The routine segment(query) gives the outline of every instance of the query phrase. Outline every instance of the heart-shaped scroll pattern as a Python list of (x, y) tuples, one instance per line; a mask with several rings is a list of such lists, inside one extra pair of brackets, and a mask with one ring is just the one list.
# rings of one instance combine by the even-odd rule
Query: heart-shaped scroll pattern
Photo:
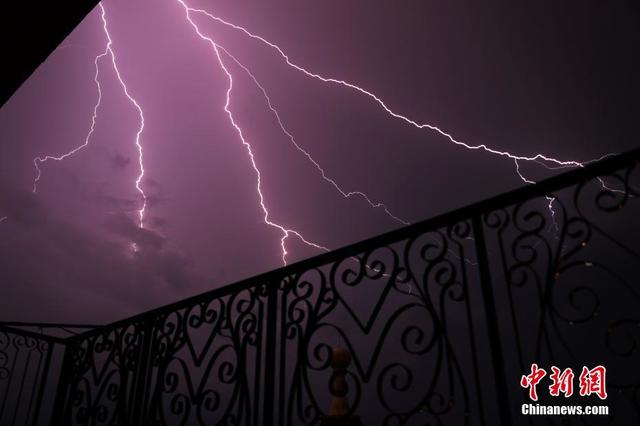
[[(360, 272), (363, 276), (358, 277), (359, 281), (355, 286), (344, 282), (351, 279), (356, 272), (351, 269), (346, 272), (340, 272), (339, 268), (334, 269), (329, 279), (329, 285), (335, 296), (352, 318), (363, 333), (368, 334), (373, 326), (381, 307), (384, 303), (390, 291), (394, 287), (395, 281), (395, 268), (398, 262), (394, 261), (393, 268), (388, 268), (381, 263), (373, 263), (370, 267), (364, 260), (354, 258), (348, 260), (352, 262), (360, 262), (365, 265)], [(357, 302), (365, 307), (364, 311), (370, 313), (363, 317), (359, 316), (351, 306), (336, 281), (344, 285), (358, 290), (352, 292), (356, 297)], [(377, 295), (375, 289), (371, 288), (366, 289), (367, 297), (361, 297), (363, 289), (362, 284), (367, 282), (372, 283), (378, 283), (382, 280), (386, 281), (377, 291)], [(366, 269), (370, 270), (368, 274), (364, 271)], [(391, 269), (390, 273), (387, 269)]]
[(83, 348), (78, 350), (86, 351), (89, 356), (88, 368), (77, 386), (84, 391), (88, 412), (78, 412), (80, 416), (88, 416), (95, 421), (103, 422), (109, 424), (110, 420), (102, 417), (113, 417), (116, 412), (116, 400), (126, 400), (127, 382), (133, 373), (135, 362), (131, 363), (127, 356), (132, 353), (137, 353), (143, 334), (137, 332), (138, 325), (130, 325), (129, 327), (111, 330), (107, 333), (102, 333), (83, 343)]
[(182, 326), (187, 345), (191, 358), (196, 366), (200, 366), (210, 349), (215, 339), (219, 334), (225, 315), (228, 315), (225, 304), (219, 300), (215, 300), (208, 304), (198, 304), (187, 310), (184, 315), (184, 320)]
[(118, 338), (117, 329), (107, 334), (102, 334), (96, 337), (91, 346), (91, 350), (89, 352), (91, 357), (90, 364), (90, 372), (91, 380), (98, 385), (102, 383), (108, 371), (118, 369), (114, 362), (117, 349), (116, 347)]
[[(353, 364), (361, 378), (366, 382), (370, 379), (373, 371), (379, 358), (384, 350), (382, 343), (386, 341), (389, 335), (395, 327), (404, 327), (406, 330), (408, 325), (415, 328), (415, 325), (405, 323), (400, 320), (405, 314), (419, 310), (425, 314), (424, 324), (431, 324), (433, 328), (426, 331), (425, 336), (420, 342), (421, 352), (425, 352), (434, 346), (441, 335), (438, 319), (423, 304), (416, 302), (405, 304), (388, 316), (378, 332), (374, 334), (371, 333), (372, 329), (361, 329), (361, 335), (351, 332), (347, 334), (339, 328), (334, 329), (341, 335), (341, 341), (347, 348), (351, 354), (353, 359)], [(358, 351), (353, 342), (355, 340), (363, 335), (367, 336), (367, 351)], [(310, 348), (314, 333), (318, 332), (321, 328), (317, 328), (311, 332), (306, 341)], [(360, 359), (359, 352), (371, 355), (368, 360)]]
[[(165, 374), (174, 374), (182, 380), (174, 390), (165, 394), (169, 401), (165, 406), (171, 407), (172, 401), (179, 399), (182, 404), (188, 404), (188, 408), (184, 407), (182, 413), (171, 411), (164, 414), (170, 417), (175, 416), (182, 416), (181, 425), (201, 416), (207, 411), (212, 413), (216, 412), (220, 413), (218, 417), (222, 418), (224, 413), (230, 409), (229, 404), (233, 402), (241, 381), (237, 379), (239, 360), (239, 355), (236, 348), (229, 343), (218, 347), (207, 355), (206, 363), (201, 360), (199, 364), (192, 363), (190, 359), (185, 359), (180, 356), (176, 356), (170, 361)], [(228, 392), (221, 392), (222, 387), (219, 378), (223, 372), (221, 368), (224, 363), (230, 363), (234, 365), (233, 380), (223, 384), (230, 387)], [(211, 404), (208, 408), (205, 403), (205, 398), (209, 398)], [(206, 387), (212, 383), (216, 386)], [(224, 397), (229, 401), (223, 401)]]

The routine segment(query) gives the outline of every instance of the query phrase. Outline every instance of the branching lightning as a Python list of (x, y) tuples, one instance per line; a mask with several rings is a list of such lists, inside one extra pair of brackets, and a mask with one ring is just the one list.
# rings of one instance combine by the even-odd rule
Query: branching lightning
[[(192, 18), (192, 14), (198, 14), (243, 34), (275, 51), (289, 67), (311, 78), (323, 82), (342, 86), (367, 97), (381, 107), (387, 115), (416, 128), (433, 132), (453, 144), (469, 150), (479, 150), (492, 155), (506, 158), (514, 162), (516, 175), (528, 185), (536, 182), (521, 172), (521, 162), (529, 162), (549, 170), (577, 167), (582, 167), (592, 161), (560, 160), (540, 153), (524, 155), (494, 149), (484, 144), (474, 145), (455, 139), (451, 134), (432, 124), (416, 121), (391, 109), (380, 97), (356, 84), (347, 81), (321, 75), (313, 72), (293, 62), (281, 47), (259, 35), (253, 33), (244, 27), (227, 21), (205, 10), (192, 8), (186, 4), (186, 0), (175, 0), (183, 7), (187, 21), (193, 28), (198, 37), (209, 44), (219, 66), (226, 78), (227, 85), (223, 109), (245, 150), (256, 178), (256, 193), (265, 224), (278, 230), (280, 234), (281, 257), (284, 264), (287, 264), (287, 238), (294, 236), (308, 246), (324, 251), (330, 251), (327, 247), (306, 239), (301, 232), (274, 221), (263, 192), (262, 175), (251, 144), (246, 137), (232, 110), (232, 97), (234, 86), (234, 76), (226, 61), (232, 61), (247, 74), (262, 94), (281, 131), (296, 149), (317, 169), (323, 180), (330, 184), (344, 198), (358, 197), (362, 199), (372, 208), (382, 210), (390, 218), (403, 225), (409, 225), (408, 221), (393, 213), (385, 203), (377, 201), (361, 190), (346, 190), (327, 174), (324, 168), (297, 141), (285, 125), (280, 114), (274, 105), (266, 89), (259, 81), (255, 74), (224, 47), (202, 32)], [(35, 157), (33, 161), (37, 174), (33, 183), (33, 192), (37, 192), (37, 185), (41, 177), (41, 165), (50, 160), (61, 161), (76, 154), (88, 145), (94, 132), (102, 97), (102, 90), (99, 77), (99, 63), (103, 57), (110, 56), (113, 69), (125, 95), (138, 111), (140, 122), (135, 139), (138, 155), (139, 173), (135, 182), (135, 187), (143, 200), (138, 212), (139, 226), (144, 228), (144, 217), (147, 206), (147, 197), (142, 187), (142, 182), (145, 174), (141, 136), (144, 130), (145, 122), (142, 109), (136, 100), (131, 96), (118, 68), (115, 54), (113, 50), (104, 7), (100, 2), (101, 17), (107, 42), (104, 51), (95, 58), (95, 72), (94, 79), (98, 92), (98, 98), (93, 110), (90, 127), (83, 144), (60, 156)], [(549, 210), (554, 224), (557, 229), (553, 197), (547, 197)]]
[(98, 93), (97, 101), (93, 109), (93, 114), (91, 118), (91, 125), (83, 144), (60, 156), (53, 156), (49, 155), (42, 157), (38, 157), (34, 158), (33, 163), (36, 170), (36, 176), (33, 183), (33, 192), (37, 193), (37, 185), (41, 177), (42, 172), (39, 166), (50, 160), (61, 161), (75, 154), (87, 146), (94, 131), (98, 112), (102, 98), (102, 92), (99, 77), (99, 60), (109, 54), (108, 48), (105, 48), (105, 51), (96, 57), (94, 61), (95, 67), (94, 81), (96, 85)]
[[(345, 199), (354, 196), (361, 196), (372, 208), (382, 208), (387, 215), (402, 224), (409, 226), (408, 222), (392, 214), (384, 203), (374, 203), (364, 192), (358, 191), (345, 192), (334, 180), (329, 177), (317, 161), (295, 141), (294, 137), (285, 127), (278, 112), (273, 105), (265, 89), (249, 69), (223, 47), (215, 42), (209, 37), (205, 36), (191, 18), (190, 9), (182, 0), (178, 0), (185, 10), (186, 17), (198, 36), (210, 44), (214, 51), (218, 62), (228, 79), (229, 84), (224, 108), (232, 124), (246, 149), (257, 177), (257, 185), (256, 189), (259, 197), (259, 203), (264, 214), (264, 222), (268, 225), (279, 229), (282, 234), (281, 243), (281, 253), (283, 264), (287, 264), (286, 257), (288, 253), (286, 246), (286, 240), (292, 234), (296, 236), (307, 245), (325, 251), (330, 251), (327, 247), (307, 240), (297, 231), (285, 227), (270, 220), (261, 187), (261, 174), (258, 168), (250, 145), (244, 137), (241, 129), (236, 122), (230, 109), (230, 100), (233, 87), (233, 77), (223, 60), (220, 53), (222, 51), (247, 73), (257, 87), (261, 90), (269, 108), (274, 115), (282, 131), (295, 147), (299, 151), (317, 168), (323, 179), (331, 184)], [(380, 271), (368, 265), (364, 265), (368, 270)], [(407, 294), (411, 295), (412, 287), (409, 283)], [(358, 259), (354, 257), (354, 262), (361, 263)], [(389, 277), (388, 273), (383, 273), (383, 276)]]
[[(546, 196), (548, 203), (548, 208), (552, 222), (551, 227), (555, 229), (556, 233), (559, 231), (559, 226), (556, 219), (556, 213), (553, 206), (555, 199), (554, 197)], [(532, 184), (536, 184), (536, 182), (527, 178), (521, 173), (520, 169), (520, 165), (517, 159), (514, 162), (516, 166), (516, 172), (525, 183)], [(538, 163), (544, 166), (542, 167), (548, 167), (543, 163)], [(559, 166), (556, 168), (563, 168), (567, 166)]]
[(281, 238), (282, 260), (285, 265), (287, 262), (286, 257), (288, 253), (286, 246), (286, 240), (292, 235), (298, 237), (301, 241), (310, 246), (325, 251), (329, 251), (328, 248), (307, 240), (303, 237), (301, 233), (274, 222), (270, 218), (270, 214), (265, 202), (262, 190), (262, 182), (261, 173), (257, 165), (254, 153), (249, 142), (245, 139), (242, 129), (237, 123), (230, 108), (231, 100), (231, 95), (233, 88), (233, 76), (225, 64), (221, 56), (219, 47), (211, 38), (204, 35), (190, 17), (190, 10), (182, 0), (177, 0), (185, 9), (186, 18), (193, 27), (198, 36), (203, 40), (209, 43), (213, 49), (218, 63), (225, 74), (228, 81), (224, 109), (228, 116), (231, 124), (237, 133), (248, 154), (253, 169), (256, 175), (257, 181), (256, 189), (259, 199), (259, 203), (264, 215), (263, 219), (266, 224), (277, 229), (281, 232)]
[(345, 198), (356, 196), (360, 197), (366, 201), (368, 205), (374, 208), (382, 208), (386, 215), (398, 222), (404, 225), (409, 225), (409, 222), (392, 213), (384, 203), (372, 201), (367, 194), (361, 191), (347, 191), (341, 188), (333, 178), (329, 177), (325, 171), (317, 161), (312, 157), (310, 153), (302, 148), (296, 141), (293, 135), (288, 130), (283, 123), (280, 115), (274, 106), (264, 86), (259, 82), (254, 74), (234, 56), (221, 46), (217, 46), (228, 56), (241, 68), (247, 73), (262, 93), (281, 130), (286, 136), (297, 150), (303, 154), (314, 166), (320, 172), (322, 179), (330, 184)]
[[(342, 80), (323, 76), (313, 72), (291, 61), (290, 57), (277, 45), (261, 36), (253, 33), (244, 27), (229, 22), (205, 10), (189, 7), (184, 0), (178, 0), (185, 10), (187, 18), (200, 37), (208, 41), (214, 49), (219, 62), (230, 80), (232, 76), (225, 66), (221, 57), (220, 50), (224, 53), (246, 72), (263, 94), (269, 108), (274, 115), (280, 128), (297, 150), (301, 152), (316, 168), (320, 172), (323, 179), (329, 183), (345, 198), (356, 196), (362, 197), (372, 208), (382, 208), (387, 215), (402, 224), (408, 225), (409, 222), (392, 213), (384, 203), (372, 201), (368, 195), (361, 191), (345, 191), (338, 185), (336, 181), (328, 176), (325, 171), (309, 152), (303, 149), (284, 125), (279, 113), (273, 104), (265, 88), (251, 71), (234, 56), (222, 46), (210, 38), (203, 35), (198, 27), (191, 18), (191, 13), (200, 14), (228, 27), (241, 32), (247, 36), (275, 50), (284, 60), (288, 66), (305, 75), (314, 79), (343, 86), (367, 96), (380, 106), (389, 115), (419, 129), (427, 129), (435, 132), (452, 143), (470, 150), (481, 150), (493, 155), (509, 158), (514, 161), (516, 174), (524, 182), (528, 184), (536, 184), (533, 180), (527, 177), (521, 172), (519, 161), (525, 161), (535, 163), (549, 170), (573, 167), (582, 167), (593, 160), (586, 162), (581, 162), (573, 160), (560, 160), (540, 153), (533, 155), (519, 155), (506, 151), (496, 150), (484, 144), (473, 145), (457, 140), (449, 133), (432, 124), (418, 122), (392, 110), (380, 97), (358, 85)], [(558, 230), (554, 205), (555, 198), (547, 197), (549, 209), (553, 227)], [(265, 223), (274, 226), (268, 219), (268, 215), (261, 191), (259, 191), (261, 205), (265, 213)], [(286, 251), (285, 242), (287, 235), (286, 231), (281, 243), (283, 254), (283, 259), (286, 263)], [(248, 147), (254, 169), (259, 176), (253, 155)], [(226, 108), (228, 113), (230, 91), (228, 91)], [(242, 133), (234, 122), (237, 132)], [(260, 178), (257, 186), (260, 187)], [(605, 186), (604, 182), (600, 183)]]
[[(370, 98), (378, 104), (389, 115), (419, 129), (427, 129), (435, 132), (442, 136), (450, 142), (456, 145), (472, 150), (481, 150), (491, 154), (509, 158), (516, 161), (525, 161), (541, 163), (545, 165), (573, 167), (582, 167), (586, 164), (575, 160), (560, 160), (540, 153), (532, 155), (519, 155), (508, 152), (494, 149), (484, 144), (477, 145), (473, 145), (457, 140), (449, 133), (432, 124), (418, 122), (392, 110), (382, 99), (373, 93), (355, 84), (342, 80), (334, 78), (322, 76), (294, 63), (284, 51), (276, 44), (267, 40), (263, 37), (255, 34), (240, 25), (234, 24), (212, 14), (206, 10), (187, 7), (188, 11), (202, 14), (215, 21), (233, 29), (240, 31), (251, 38), (257, 40), (275, 50), (284, 60), (288, 66), (310, 77), (326, 83), (338, 84), (356, 91)], [(528, 183), (526, 178), (518, 171), (517, 174), (525, 183)], [(184, 6), (184, 1), (180, 1)]]
[(90, 128), (85, 138), (84, 143), (62, 155), (58, 156), (48, 156), (34, 158), (33, 162), (37, 173), (33, 183), (33, 193), (37, 192), (37, 185), (41, 177), (41, 170), (39, 166), (49, 160), (62, 161), (67, 158), (74, 155), (89, 145), (90, 139), (94, 132), (99, 108), (101, 104), (102, 96), (102, 92), (99, 77), (99, 61), (106, 56), (110, 56), (113, 69), (125, 95), (138, 111), (140, 122), (135, 139), (135, 143), (138, 153), (139, 173), (135, 182), (135, 188), (140, 193), (142, 200), (142, 204), (138, 212), (139, 227), (144, 227), (144, 216), (147, 205), (147, 197), (141, 185), (145, 172), (143, 161), (143, 149), (140, 140), (145, 125), (143, 111), (136, 99), (130, 94), (128, 88), (121, 75), (116, 60), (116, 56), (112, 47), (113, 43), (110, 34), (106, 17), (106, 12), (102, 3), (99, 3), (101, 17), (103, 29), (107, 42), (104, 51), (96, 57), (94, 61), (95, 67), (95, 73), (94, 78), (98, 91), (98, 98), (93, 110)]

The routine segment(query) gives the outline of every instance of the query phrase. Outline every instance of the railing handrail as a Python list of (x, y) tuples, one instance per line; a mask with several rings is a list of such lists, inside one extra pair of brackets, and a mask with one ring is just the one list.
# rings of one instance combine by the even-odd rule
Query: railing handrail
[(64, 344), (68, 342), (66, 338), (59, 337), (22, 329), (0, 324), (0, 331), (13, 334), (26, 336), (35, 339), (46, 341), (50, 343), (55, 343)]
[(0, 321), (0, 326), (19, 327), (25, 327), (48, 328), (66, 328), (85, 329), (96, 328), (104, 325), (90, 324), (62, 323), (38, 322), (9, 321)]
[(204, 300), (227, 296), (260, 285), (268, 285), (282, 278), (358, 254), (373, 246), (382, 246), (403, 240), (413, 235), (442, 227), (472, 217), (483, 214), (553, 192), (615, 171), (624, 167), (640, 162), (640, 147), (621, 154), (616, 154), (584, 166), (543, 180), (535, 184), (521, 187), (410, 225), (306, 259), (211, 290), (116, 321), (112, 323), (65, 338), (65, 340), (80, 340), (104, 330), (147, 319), (162, 313), (179, 310)]

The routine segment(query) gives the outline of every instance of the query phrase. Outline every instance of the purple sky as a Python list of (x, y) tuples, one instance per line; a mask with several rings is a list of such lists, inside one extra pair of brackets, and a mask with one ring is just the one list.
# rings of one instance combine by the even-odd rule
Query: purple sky
[[(61, 162), (46, 161), (36, 195), (31, 192), (35, 175), (33, 157), (64, 154), (85, 142), (98, 92), (94, 80), (94, 58), (105, 50), (106, 40), (98, 8), (91, 13), (0, 110), (0, 218), (0, 242), (1, 320), (107, 322), (281, 266), (280, 231), (264, 223), (251, 161), (224, 109), (228, 81), (210, 45), (197, 36), (178, 0), (105, 0), (104, 5), (120, 74), (144, 112), (145, 127), (140, 139), (144, 152), (145, 175), (141, 185), (148, 197), (144, 230), (136, 222), (141, 198), (134, 185), (139, 172), (135, 135), (139, 125), (137, 112), (119, 85), (109, 55), (98, 62), (102, 96), (94, 130), (87, 147)], [(516, 6), (508, 2), (490, 8), (475, 2), (368, 2), (230, 1), (190, 0), (189, 6), (201, 8), (277, 43), (294, 62), (313, 72), (354, 83), (375, 93), (392, 109), (419, 122), (434, 124), (470, 145), (482, 144), (523, 156), (541, 153), (563, 160), (583, 161), (636, 147), (640, 66), (636, 58), (640, 39), (637, 10), (579, 2), (537, 2)], [(417, 221), (521, 185), (512, 160), (458, 147), (433, 131), (417, 129), (393, 118), (369, 98), (342, 86), (314, 80), (286, 65), (276, 51), (236, 31), (194, 13), (192, 21), (251, 70), (267, 90), (287, 129), (345, 191), (362, 191), (406, 221)], [(360, 197), (343, 198), (281, 131), (262, 94), (243, 70), (227, 59), (235, 83), (230, 107), (252, 149), (262, 177), (262, 191), (272, 220), (323, 246), (335, 248), (402, 226), (379, 209), (373, 209)], [(288, 262), (319, 253), (294, 237), (287, 239)], [(522, 162), (522, 170), (532, 180), (551, 175), (543, 167)]]

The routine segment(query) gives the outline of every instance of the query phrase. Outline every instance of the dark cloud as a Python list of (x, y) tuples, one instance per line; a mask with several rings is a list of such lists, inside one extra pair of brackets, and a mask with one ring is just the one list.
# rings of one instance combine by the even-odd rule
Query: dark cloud
[(15, 188), (10, 187), (2, 182), (0, 182), (0, 215), (9, 217), (15, 222), (24, 226), (33, 226), (44, 221), (46, 218), (45, 208), (40, 200), (30, 192), (16, 190)]
[(152, 227), (152, 228), (157, 229), (161, 228), (167, 225), (168, 224), (168, 220), (166, 218), (153, 216), (155, 217), (150, 217), (150, 223)]
[(100, 204), (104, 206), (107, 210), (112, 211), (133, 211), (139, 203), (139, 201), (134, 199), (127, 199), (106, 194), (98, 194), (95, 201)]
[(161, 249), (165, 241), (160, 235), (148, 229), (140, 227), (130, 216), (123, 213), (115, 214), (109, 216), (106, 222), (106, 226), (108, 230), (121, 237), (125, 240), (136, 244), (140, 249), (145, 250), (150, 249), (156, 251)]
[[(1, 320), (107, 322), (187, 296), (205, 285), (204, 280), (195, 275), (187, 258), (166, 248), (164, 238), (149, 230), (139, 228), (131, 217), (121, 214), (109, 216), (102, 229), (90, 229), (56, 216), (32, 193), (0, 185), (0, 211), (9, 218), (0, 225), (0, 276), (2, 280), (2, 296), (0, 300)], [(138, 246), (135, 251), (130, 247), (133, 241)]]
[[(178, 2), (137, 1), (111, 0), (104, 2), (121, 75), (144, 112), (145, 126), (139, 141), (144, 150), (144, 178), (140, 181), (148, 200), (143, 230), (138, 226), (137, 211), (143, 202), (136, 183), (140, 173), (136, 135), (140, 122), (136, 109), (125, 95), (109, 60), (99, 61), (101, 100), (93, 133), (86, 139), (97, 97), (94, 59), (105, 49), (105, 36), (98, 12), (91, 12), (65, 42), (66, 48), (56, 50), (0, 110), (0, 217), (9, 217), (0, 224), (0, 310), (4, 319), (100, 321), (119, 318), (281, 266), (280, 230), (265, 224), (251, 161), (224, 109), (228, 83), (209, 46), (197, 37)], [(335, 2), (234, 2), (190, 0), (191, 6), (206, 8), (279, 44), (292, 60), (315, 72), (357, 83), (377, 94), (391, 108), (415, 120), (436, 125), (459, 140), (525, 155), (541, 152), (564, 160), (585, 160), (635, 147), (640, 94), (639, 27), (636, 13), (621, 4), (581, 8), (570, 2), (545, 1), (527, 2), (500, 1), (500, 6), (488, 7), (481, 2), (412, 2), (411, 7), (393, 2), (351, 1), (336, 14)], [(289, 67), (275, 51), (243, 34), (197, 15), (198, 24), (255, 74), (267, 91), (288, 130), (338, 184), (348, 191), (365, 191), (373, 201), (385, 203), (395, 215), (414, 222), (523, 185), (512, 161), (453, 145), (434, 131), (420, 130), (392, 118), (374, 101), (348, 88), (311, 79)], [(250, 78), (230, 61), (234, 82), (231, 106), (261, 172), (261, 189), (272, 220), (300, 231), (308, 239), (333, 249), (402, 225), (357, 197), (343, 198), (289, 141)], [(33, 157), (63, 154), (87, 141), (87, 146), (63, 161), (46, 161), (36, 195), (30, 192), (34, 176)], [(287, 239), (290, 262), (319, 253), (294, 238)], [(523, 172), (536, 180), (554, 173), (538, 165), (520, 163)]]
[(131, 159), (119, 153), (116, 153), (116, 154), (110, 157), (110, 163), (113, 168), (118, 169), (123, 169), (130, 165), (131, 161)]

